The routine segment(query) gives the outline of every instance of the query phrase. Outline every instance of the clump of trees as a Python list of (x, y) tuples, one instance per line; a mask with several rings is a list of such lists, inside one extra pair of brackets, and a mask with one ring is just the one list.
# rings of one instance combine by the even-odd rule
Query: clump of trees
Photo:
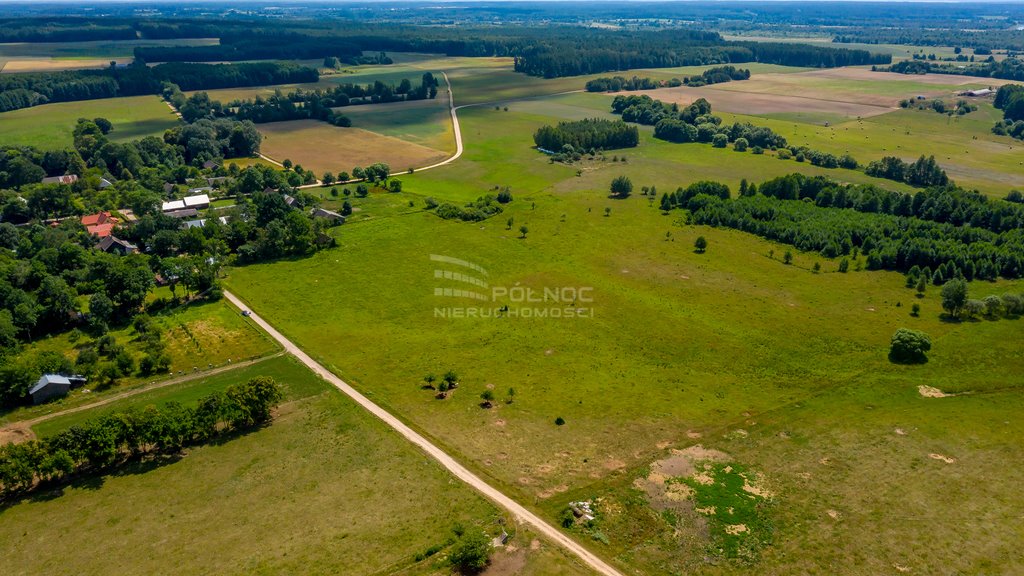
[(880, 160), (870, 162), (864, 172), (870, 176), (888, 179), (916, 186), (926, 187), (931, 186), (944, 186), (951, 183), (946, 173), (938, 164), (933, 156), (926, 157), (922, 155), (919, 159), (912, 163), (908, 163), (897, 157), (885, 157)]
[(1003, 120), (995, 124), (992, 131), (999, 135), (1008, 135), (1017, 139), (1024, 139), (1024, 86), (1017, 84), (1007, 84), (998, 88), (993, 106), (1003, 111)]
[(894, 363), (905, 364), (918, 364), (927, 362), (926, 352), (930, 351), (932, 345), (929, 336), (922, 332), (900, 327), (893, 335), (890, 343), (889, 360)]
[(697, 87), (736, 80), (745, 80), (750, 78), (750, 71), (745, 69), (738, 69), (732, 65), (709, 68), (699, 75), (691, 77), (675, 78), (665, 81), (660, 81), (645, 77), (634, 76), (628, 79), (621, 76), (603, 77), (588, 81), (585, 86), (587, 92), (612, 92), (646, 90), (664, 87), (676, 87), (684, 85), (692, 87)]
[(635, 147), (639, 142), (639, 130), (634, 126), (630, 126), (620, 120), (616, 121), (603, 119), (587, 119), (583, 120), (559, 122), (556, 126), (546, 125), (537, 130), (534, 135), (534, 141), (537, 147), (550, 152), (563, 152), (567, 150), (612, 149)]
[(494, 195), (485, 195), (480, 197), (475, 201), (462, 206), (458, 206), (451, 203), (442, 203), (434, 208), (436, 215), (447, 220), (478, 221), (484, 220), (502, 212), (502, 203)]
[(140, 411), (113, 412), (42, 440), (0, 446), (0, 493), (8, 496), (28, 492), (43, 484), (64, 481), (76, 475), (100, 473), (117, 467), (129, 461), (148, 460), (179, 452), (182, 448), (206, 443), (217, 437), (262, 425), (271, 419), (271, 412), (283, 397), (282, 387), (270, 377), (256, 377), (244, 383), (230, 386), (225, 391), (212, 393), (200, 399), (195, 406), (189, 407), (173, 402), (160, 407), (149, 406)]

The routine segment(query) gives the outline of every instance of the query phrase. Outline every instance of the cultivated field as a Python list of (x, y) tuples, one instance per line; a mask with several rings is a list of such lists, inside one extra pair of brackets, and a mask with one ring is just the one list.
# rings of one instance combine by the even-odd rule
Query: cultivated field
[(341, 128), (313, 120), (299, 120), (258, 125), (264, 137), (262, 148), (264, 154), (279, 161), (288, 159), (320, 174), (326, 171), (349, 171), (356, 166), (365, 166), (377, 162), (387, 162), (396, 173), (408, 168), (423, 166), (447, 157), (445, 152), (356, 128)]
[[(171, 565), (178, 574), (282, 574), (286, 573), (407, 574), (443, 574), (441, 555), (416, 563), (414, 556), (436, 544), (444, 544), (455, 525), (496, 530), (497, 511), (467, 487), (452, 482), (443, 470), (290, 358), (280, 357), (240, 370), (134, 398), (115, 407), (122, 410), (175, 401), (192, 403), (200, 396), (254, 376), (270, 375), (286, 386), (286, 399), (270, 426), (217, 444), (193, 449), (182, 458), (142, 467), (129, 467), (117, 474), (77, 483), (46, 497), (13, 503), (0, 510), (0, 549), (8, 574), (156, 573)], [(528, 567), (526, 573), (574, 575), (584, 573), (546, 543), (530, 551), (531, 535), (520, 532), (512, 542), (529, 551), (507, 556)], [(36, 431), (45, 435), (98, 415), (107, 408), (47, 422)], [(52, 541), (45, 555), (38, 552), (39, 541)]]
[(137, 139), (148, 136), (162, 136), (164, 131), (178, 125), (179, 121), (164, 102), (156, 96), (138, 96), (132, 97), (49, 104), (7, 112), (0, 113), (0, 140), (26, 145), (32, 145), (42, 149), (57, 149), (71, 147), (73, 139), (72, 132), (79, 118), (90, 118), (103, 117), (113, 122), (114, 130), (108, 137), (115, 141)]

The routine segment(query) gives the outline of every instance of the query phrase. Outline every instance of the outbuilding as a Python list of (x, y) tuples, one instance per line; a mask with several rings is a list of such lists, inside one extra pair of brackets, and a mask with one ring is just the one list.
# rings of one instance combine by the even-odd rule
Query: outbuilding
[(70, 379), (64, 376), (55, 374), (47, 374), (40, 377), (35, 386), (30, 389), (29, 393), (32, 397), (34, 404), (40, 404), (57, 397), (65, 396), (70, 392), (72, 385)]

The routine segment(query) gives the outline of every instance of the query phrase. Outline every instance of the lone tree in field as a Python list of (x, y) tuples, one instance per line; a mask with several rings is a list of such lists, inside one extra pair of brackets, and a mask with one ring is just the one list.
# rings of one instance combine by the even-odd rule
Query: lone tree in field
[(485, 408), (490, 408), (495, 398), (493, 391), (488, 389), (480, 394), (481, 401), (481, 406)]
[(788, 265), (792, 264), (793, 258), (793, 256), (791, 252), (787, 250), (785, 253), (783, 258), (784, 264)]
[(460, 574), (477, 574), (487, 567), (491, 550), (491, 539), (483, 531), (469, 530), (460, 536), (449, 553), (449, 561), (452, 567)]
[(510, 216), (507, 221), (507, 230), (512, 230), (512, 229), (514, 222), (514, 218)]
[(966, 282), (959, 279), (953, 279), (945, 283), (941, 291), (942, 306), (953, 318), (958, 318), (968, 299), (968, 291)]
[(523, 226), (520, 226), (519, 230), (521, 234), (520, 238), (525, 239), (527, 236), (528, 231), (529, 231), (527, 226), (525, 225), (521, 225)]
[(904, 328), (900, 328), (892, 336), (889, 355), (889, 360), (894, 363), (905, 364), (918, 364), (927, 362), (926, 354), (931, 348), (930, 338), (922, 332)]
[(610, 190), (613, 195), (620, 198), (626, 198), (633, 192), (633, 185), (630, 179), (625, 176), (618, 176), (611, 181)]
[(707, 240), (703, 236), (699, 236), (696, 240), (694, 244), (695, 250), (698, 254), (702, 254), (706, 251), (708, 244)]
[(453, 370), (447, 371), (443, 377), (443, 382), (448, 385), (449, 388), (453, 388), (457, 386), (458, 381), (458, 377), (457, 373)]

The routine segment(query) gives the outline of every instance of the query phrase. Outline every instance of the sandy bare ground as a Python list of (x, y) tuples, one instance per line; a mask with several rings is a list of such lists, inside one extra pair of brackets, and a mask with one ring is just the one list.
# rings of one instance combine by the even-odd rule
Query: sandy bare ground
[[(514, 515), (517, 520), (525, 523), (554, 543), (577, 557), (599, 574), (606, 576), (625, 576), (617, 570), (558, 529), (476, 475), (425, 437), (411, 428), (395, 416), (363, 395), (311, 357), (253, 311), (248, 317), (264, 330), (288, 352), (292, 354), (316, 374), (331, 384), (415, 445), (440, 464), (458, 479), (466, 483), (494, 503)], [(224, 291), (225, 298), (240, 309), (252, 311), (245, 303), (232, 293)]]
[(727, 90), (710, 87), (693, 88), (689, 87), (676, 87), (632, 92), (628, 94), (645, 94), (655, 99), (684, 106), (690, 104), (700, 98), (706, 99), (711, 105), (713, 110), (741, 114), (754, 115), (780, 113), (820, 113), (838, 115), (854, 118), (875, 116), (894, 111), (894, 106), (837, 101), (819, 98), (774, 94), (755, 91)]

